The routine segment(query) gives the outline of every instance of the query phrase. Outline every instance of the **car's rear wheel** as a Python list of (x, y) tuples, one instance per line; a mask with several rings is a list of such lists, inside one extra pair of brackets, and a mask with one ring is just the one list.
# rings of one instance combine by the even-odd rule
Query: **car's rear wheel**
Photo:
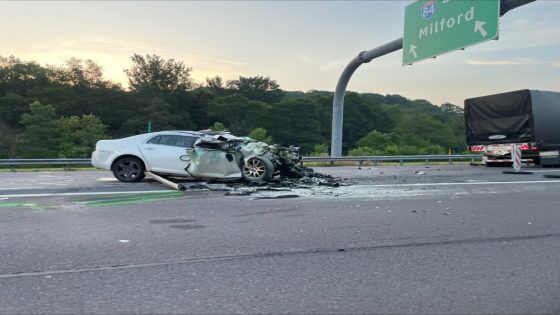
[(113, 175), (121, 182), (136, 182), (142, 180), (145, 176), (145, 170), (142, 162), (140, 159), (133, 157), (125, 157), (120, 159), (115, 162), (112, 168)]
[(270, 160), (264, 157), (259, 156), (255, 156), (247, 160), (243, 167), (242, 174), (243, 172), (243, 178), (248, 181), (269, 181), (273, 176), (274, 170), (274, 166)]

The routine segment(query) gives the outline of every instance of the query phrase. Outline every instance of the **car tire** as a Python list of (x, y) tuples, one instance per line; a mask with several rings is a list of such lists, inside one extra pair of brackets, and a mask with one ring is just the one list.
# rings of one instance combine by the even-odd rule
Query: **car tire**
[(243, 166), (242, 171), (242, 175), (245, 180), (250, 182), (261, 181), (269, 181), (273, 176), (274, 170), (274, 166), (272, 162), (268, 158), (260, 156), (256, 156), (247, 160)]
[(122, 182), (128, 182), (126, 183), (141, 181), (145, 176), (145, 169), (143, 164), (141, 160), (135, 157), (123, 157), (114, 162), (112, 169), (113, 174), (115, 178)]

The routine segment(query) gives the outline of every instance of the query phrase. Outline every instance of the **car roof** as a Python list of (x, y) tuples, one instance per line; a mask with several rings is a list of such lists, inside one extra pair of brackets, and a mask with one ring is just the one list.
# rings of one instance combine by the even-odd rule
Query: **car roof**
[(157, 132), (147, 133), (151, 135), (168, 134), (172, 133), (177, 134), (188, 135), (199, 136), (203, 136), (207, 134), (205, 133), (204, 133), (196, 131), (175, 130), (169, 130), (165, 131), (155, 131)]

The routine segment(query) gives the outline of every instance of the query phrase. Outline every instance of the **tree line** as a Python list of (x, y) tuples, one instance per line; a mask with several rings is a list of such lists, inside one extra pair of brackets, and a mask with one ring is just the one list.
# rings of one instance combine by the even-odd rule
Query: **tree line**
[[(253, 137), (258, 140), (300, 146), (304, 154), (325, 154), (329, 152), (333, 93), (326, 91), (284, 91), (276, 81), (264, 76), (246, 77), (225, 81), (219, 76), (208, 78), (202, 83), (195, 83), (191, 77), (192, 68), (179, 61), (158, 56), (134, 54), (131, 58), (132, 66), (124, 70), (128, 78), (128, 88), (104, 78), (102, 69), (94, 60), (69, 59), (61, 66), (41, 65), (33, 61), (25, 61), (13, 56), (0, 57), (0, 158), (32, 158), (89, 157), (99, 139), (117, 138), (146, 132), (149, 121), (153, 130), (227, 130), (236, 135)], [(353, 155), (429, 154), (465, 151), (463, 111), (461, 107), (448, 103), (437, 106), (425, 100), (411, 100), (399, 95), (386, 95), (348, 92), (345, 98), (343, 152)]]

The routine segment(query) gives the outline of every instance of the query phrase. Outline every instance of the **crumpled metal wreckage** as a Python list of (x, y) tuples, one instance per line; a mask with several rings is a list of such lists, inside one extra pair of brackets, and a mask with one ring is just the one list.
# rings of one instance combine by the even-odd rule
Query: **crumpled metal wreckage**
[(188, 154), (188, 164), (185, 169), (192, 178), (198, 180), (209, 180), (222, 182), (222, 184), (201, 184), (175, 183), (150, 172), (153, 178), (172, 188), (180, 190), (213, 190), (228, 191), (228, 195), (237, 195), (245, 189), (244, 195), (258, 191), (267, 190), (279, 190), (283, 188), (306, 187), (313, 185), (336, 187), (340, 186), (340, 181), (328, 175), (316, 173), (312, 169), (302, 165), (298, 147), (290, 145), (272, 145), (246, 137), (237, 137), (225, 132), (217, 134), (210, 134), (197, 139), (192, 150)]
[(299, 178), (305, 175), (306, 168), (301, 165), (301, 157), (299, 153), (299, 147), (279, 145), (271, 145), (246, 137), (237, 137), (227, 133), (222, 133), (217, 135), (210, 135), (199, 138), (195, 143), (193, 149), (190, 153), (190, 162), (185, 170), (194, 178), (205, 179), (209, 178), (230, 179), (243, 179), (247, 181), (269, 181), (276, 175), (293, 178)]

